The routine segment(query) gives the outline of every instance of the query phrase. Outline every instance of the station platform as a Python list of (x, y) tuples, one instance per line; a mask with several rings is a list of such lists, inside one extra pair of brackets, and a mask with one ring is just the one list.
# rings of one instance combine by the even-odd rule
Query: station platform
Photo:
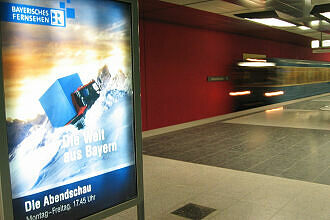
[[(289, 219), (330, 219), (330, 94), (316, 96), (260, 108), (239, 113), (234, 113), (232, 117), (210, 123), (147, 137), (143, 139), (146, 219)], [(134, 208), (109, 219), (136, 219)], [(211, 213), (205, 217), (201, 218), (205, 210), (201, 208), (179, 209), (188, 204), (195, 204), (199, 207), (207, 207), (212, 209)]]

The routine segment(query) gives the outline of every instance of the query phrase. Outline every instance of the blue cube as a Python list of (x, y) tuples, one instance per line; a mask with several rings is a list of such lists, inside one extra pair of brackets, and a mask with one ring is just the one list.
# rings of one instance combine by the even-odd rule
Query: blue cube
[(64, 10), (65, 6), (65, 2), (60, 2), (60, 8), (63, 8)]
[(39, 100), (40, 104), (41, 104), (53, 127), (61, 127), (65, 125), (76, 116), (77, 113), (72, 102), (71, 94), (79, 87), (83, 85), (79, 76), (77, 73), (61, 78), (55, 81), (41, 97)]
[(66, 14), (67, 18), (74, 19), (75, 19), (75, 9), (73, 8), (66, 8)]

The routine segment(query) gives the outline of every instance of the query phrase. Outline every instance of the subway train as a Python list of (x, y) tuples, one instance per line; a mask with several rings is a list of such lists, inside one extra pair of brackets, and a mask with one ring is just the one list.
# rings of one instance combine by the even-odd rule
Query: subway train
[(234, 98), (234, 111), (242, 110), (296, 99), (316, 95), (330, 92), (330, 62), (274, 58), (269, 58), (267, 59), (247, 59), (241, 62), (238, 62), (234, 67), (231, 76), (233, 84), (233, 91), (228, 94)]

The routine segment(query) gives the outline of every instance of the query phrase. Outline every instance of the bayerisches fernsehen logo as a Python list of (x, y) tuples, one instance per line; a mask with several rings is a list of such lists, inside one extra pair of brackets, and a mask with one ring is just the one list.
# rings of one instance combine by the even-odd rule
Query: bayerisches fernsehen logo
[(52, 9), (50, 10), (51, 20), (51, 25), (56, 26), (60, 26), (64, 27), (65, 25), (65, 14), (63, 10)]
[[(9, 3), (0, 3), (0, 17), (2, 21), (29, 24), (42, 25), (62, 27), (66, 27), (66, 13), (65, 8), (61, 9), (50, 8), (35, 6), (19, 4)], [(71, 8), (67, 8), (71, 13), (75, 10)]]

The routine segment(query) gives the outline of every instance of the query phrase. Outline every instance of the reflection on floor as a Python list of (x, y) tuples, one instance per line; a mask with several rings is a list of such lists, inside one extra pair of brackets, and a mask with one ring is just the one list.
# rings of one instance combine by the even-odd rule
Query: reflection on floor
[[(330, 96), (296, 103), (270, 110), (247, 115), (224, 121), (220, 121), (204, 125), (146, 138), (143, 141), (144, 159), (145, 206), (146, 220), (179, 220), (188, 219), (171, 214), (187, 204), (194, 204), (207, 207), (215, 210), (202, 219), (209, 220), (255, 219), (270, 220), (310, 220), (314, 219), (323, 220), (330, 219), (330, 123), (329, 111), (319, 109), (325, 106), (330, 106)], [(132, 208), (109, 218), (113, 220), (136, 220), (136, 209)], [(193, 213), (187, 213), (189, 217)]]
[(325, 106), (330, 106), (330, 101), (317, 101), (313, 100), (311, 101), (306, 101), (288, 105), (283, 107), (271, 109), (262, 112), (240, 117), (225, 122), (230, 123), (246, 124), (261, 125), (270, 126), (287, 127), (298, 128), (315, 129), (330, 130), (330, 111), (322, 111), (321, 108), (324, 110), (328, 107)]
[[(155, 157), (144, 155), (144, 164), (145, 206), (146, 220), (179, 220), (190, 219), (171, 214), (171, 213), (179, 208), (191, 203), (212, 208), (216, 210), (202, 219), (205, 220), (244, 220), (248, 219), (255, 220), (278, 220), (282, 219), (287, 220), (324, 220), (329, 219), (330, 213), (330, 186), (289, 179), (227, 169), (222, 168)], [(106, 219), (107, 220), (136, 220), (136, 208), (132, 208)]]
[(143, 145), (144, 154), (202, 164), (213, 166), (295, 179), (326, 184), (330, 185), (330, 111), (321, 111), (320, 107), (330, 105), (330, 96), (324, 97), (292, 104), (282, 107), (240, 117), (226, 121), (213, 123), (143, 139)]

